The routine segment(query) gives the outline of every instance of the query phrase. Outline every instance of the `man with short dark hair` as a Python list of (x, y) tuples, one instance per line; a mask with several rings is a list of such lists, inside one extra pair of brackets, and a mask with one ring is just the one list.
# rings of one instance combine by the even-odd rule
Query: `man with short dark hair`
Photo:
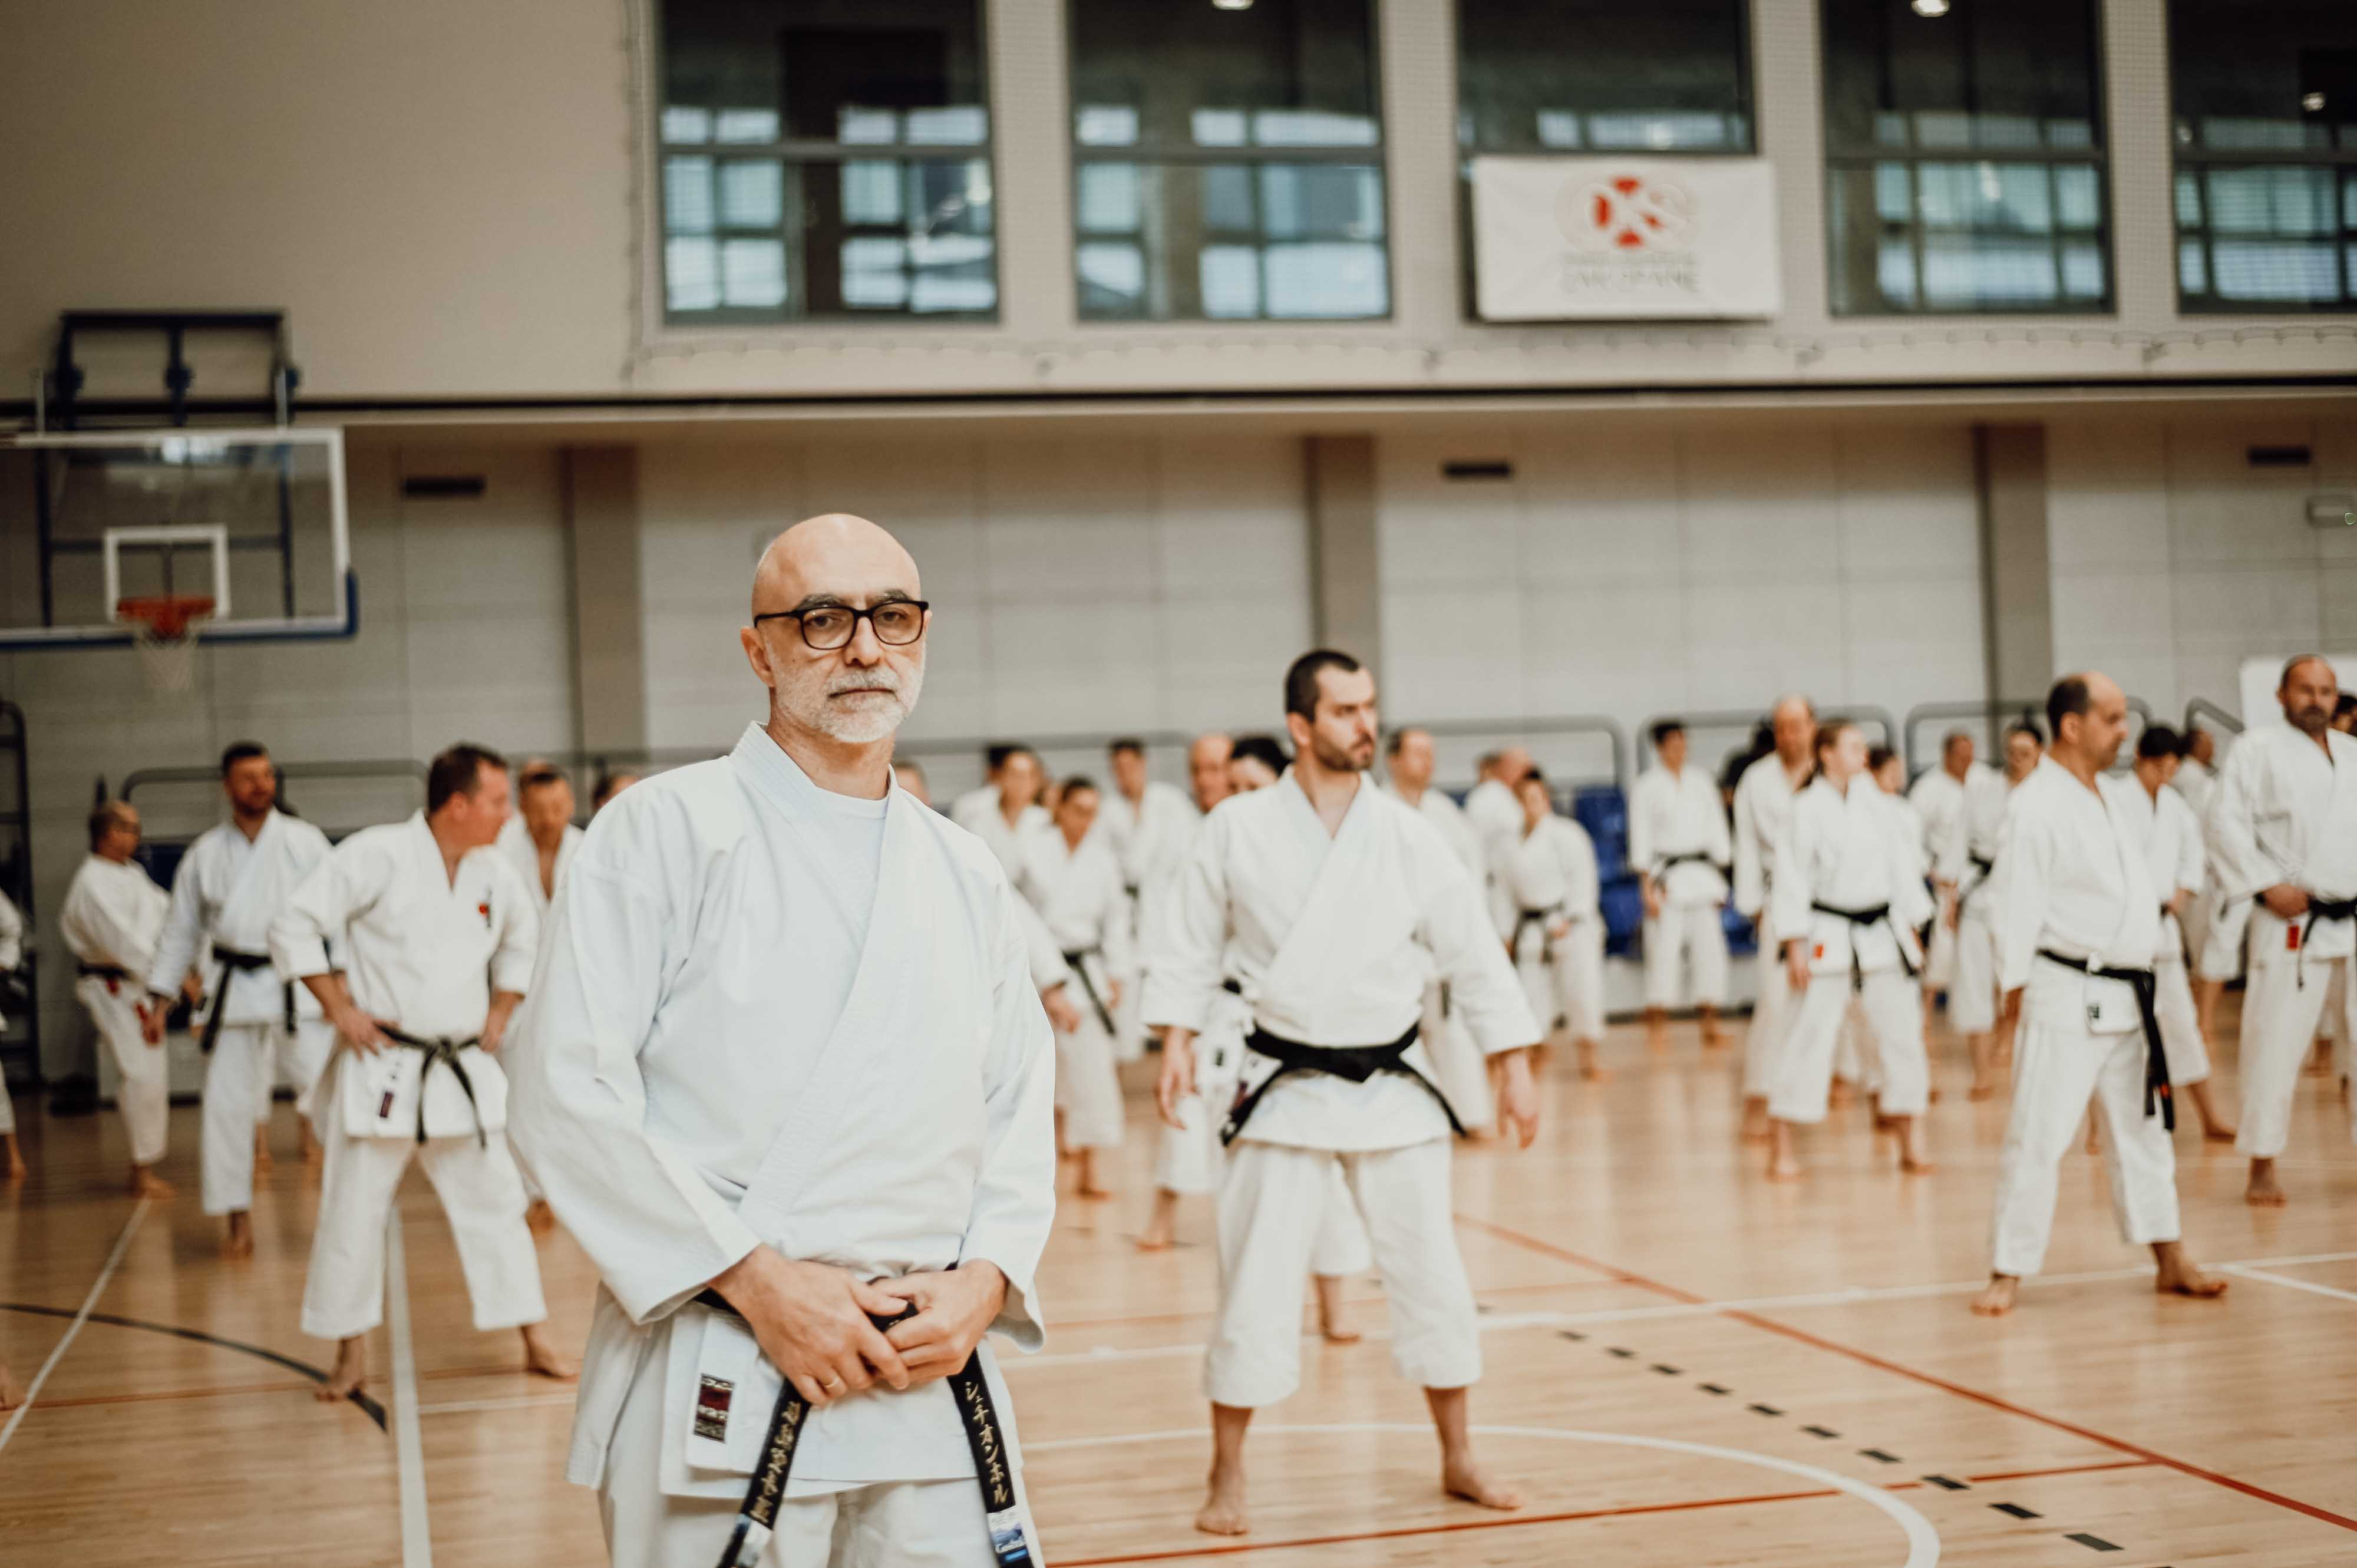
[[(160, 1029), (150, 1041), (142, 1010), (145, 983), (171, 900), (134, 858), (141, 840), (140, 813), (124, 800), (102, 801), (88, 818), (90, 854), (74, 875), (59, 914), (60, 935), (77, 961), (76, 995), (89, 1013), (120, 1075), (115, 1094), (130, 1144), (130, 1188), (138, 1197), (170, 1197), (176, 1190), (153, 1171), (166, 1152), (168, 1110), (167, 1069)], [(251, 1148), (252, 1120), (249, 1107), (241, 1133)]]
[(318, 1397), (341, 1400), (366, 1380), (366, 1337), (382, 1319), (385, 1229), (401, 1179), (413, 1156), (427, 1168), (456, 1239), (479, 1330), (518, 1329), (528, 1371), (568, 1380), (575, 1368), (551, 1343), (522, 1180), (506, 1144), (506, 1078), (494, 1058), (533, 972), (539, 924), (532, 894), (493, 844), (511, 809), (508, 766), (495, 751), (462, 743), (441, 752), (429, 766), (425, 809), (403, 822), (364, 829), (343, 841), (294, 890), (269, 929), (270, 950), (281, 978), (306, 985), (335, 1026), (339, 1043), (312, 1101), (325, 1145), (325, 1170), (302, 1320), (306, 1333), (339, 1343), (336, 1365)]
[(1114, 971), (1123, 1000), (1114, 1010), (1114, 1055), (1118, 1062), (1130, 1062), (1145, 1055), (1145, 1033), (1138, 1011), (1142, 999), (1141, 974), (1135, 966), (1149, 948), (1159, 907), (1188, 847), (1198, 814), (1179, 788), (1149, 779), (1145, 743), (1131, 736), (1112, 741), (1107, 754), (1113, 788), (1099, 792), (1095, 830), (1108, 841), (1120, 869), (1135, 941), (1129, 958), (1132, 968)]
[(984, 841), (1011, 878), (1019, 873), (1021, 863), (1020, 843), (1028, 834), (1046, 829), (1051, 819), (1041, 800), (1047, 781), (1043, 765), (1037, 752), (1028, 746), (1013, 745), (990, 748), (996, 762), (992, 772), (993, 783), (960, 797), (952, 808), (952, 820)]
[(1193, 1044), (1232, 973), (1253, 1015), (1245, 1074), (1223, 1133), (1231, 1151), (1220, 1199), (1221, 1301), (1205, 1365), (1215, 1440), (1210, 1494), (1196, 1523), (1205, 1532), (1239, 1535), (1249, 1530), (1242, 1447), (1254, 1410), (1284, 1399), (1298, 1382), (1301, 1290), (1323, 1214), (1320, 1199), (1339, 1156), (1365, 1213), (1393, 1313), (1394, 1367), (1424, 1388), (1442, 1442), (1444, 1489), (1489, 1508), (1518, 1508), (1522, 1495), (1477, 1463), (1469, 1439), (1467, 1391), (1480, 1373), (1480, 1335), (1448, 1200), (1450, 1118), (1418, 1037), (1426, 975), (1437, 967), (1485, 1053), (1503, 1058), (1502, 1109), (1526, 1147), (1535, 1135), (1538, 1106), (1526, 1054), (1541, 1034), (1486, 918), (1480, 891), (1430, 823), (1366, 783), (1379, 733), (1373, 678), (1351, 656), (1321, 650), (1296, 661), (1284, 684), (1296, 761), (1275, 786), (1232, 801), (1211, 814), (1180, 880), (1169, 961), (1157, 967), (1146, 1017), (1168, 1027), (1157, 1098), (1166, 1120), (1194, 1086)]
[(534, 896), (536, 909), (544, 914), (586, 834), (573, 821), (576, 803), (570, 779), (563, 769), (535, 758), (519, 771), (519, 810), (501, 831), (497, 847), (511, 860), (520, 878)]
[(1667, 1014), (1679, 1001), (1688, 969), (1704, 1046), (1722, 1044), (1717, 1015), (1727, 988), (1728, 956), (1723, 920), (1733, 854), (1728, 821), (1713, 779), (1702, 768), (1687, 767), (1688, 737), (1683, 723), (1669, 719), (1654, 725), (1652, 738), (1660, 765), (1641, 774), (1628, 802), (1629, 860), (1639, 874), (1644, 910), (1642, 944), (1648, 1044), (1658, 1049), (1667, 1045)]
[[(199, 1037), (206, 1062), (201, 1133), (203, 1210), (225, 1218), (224, 1256), (249, 1257), (254, 1246), (251, 1219), (254, 1171), (265, 1152), (275, 1068), (290, 1079), (301, 1102), (324, 1069), (335, 1038), (315, 996), (274, 974), (268, 948), (271, 926), (293, 892), (331, 852), (320, 829), (277, 810), (278, 776), (267, 750), (256, 742), (239, 742), (222, 755), (221, 778), (231, 817), (197, 838), (181, 859), (174, 879), (170, 910), (144, 983), (149, 998), (145, 1020), (150, 1044), (161, 1045), (165, 1019), (191, 973), (208, 977), (209, 1010)], [(316, 1157), (317, 1143), (307, 1117), (302, 1138), (306, 1158)]]
[(1600, 882), (1593, 842), (1579, 822), (1557, 811), (1544, 776), (1534, 766), (1518, 781), (1517, 793), (1524, 813), (1523, 832), (1498, 861), (1491, 902), (1498, 929), (1543, 1033), (1561, 1026), (1572, 1036), (1579, 1076), (1598, 1082), (1609, 1076), (1598, 1059), (1604, 1025), (1603, 978), (1604, 929), (1600, 907)]
[(1124, 1000), (1124, 976), (1135, 974), (1129, 902), (1117, 857), (1103, 836), (1092, 834), (1099, 811), (1100, 792), (1093, 779), (1079, 775), (1064, 781), (1051, 822), (1025, 834), (1016, 887), (1044, 921), (1080, 993), (1071, 1027), (1057, 1029), (1057, 1093), (1064, 1147), (1076, 1161), (1079, 1196), (1092, 1199), (1111, 1197), (1097, 1154), (1118, 1148), (1124, 1140), (1124, 1111), (1115, 1055), (1116, 1021)]

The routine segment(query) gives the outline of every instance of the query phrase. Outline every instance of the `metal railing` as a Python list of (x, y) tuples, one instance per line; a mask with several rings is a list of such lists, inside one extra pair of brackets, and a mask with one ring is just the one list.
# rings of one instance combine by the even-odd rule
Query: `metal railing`
[[(2021, 717), (2034, 721), (2042, 734), (2046, 728), (2044, 696), (2032, 699), (1979, 699), (1926, 703), (1908, 710), (1899, 747), (1910, 780), (1917, 776), (1916, 736), (1923, 724), (1979, 720), (1986, 727), (1986, 737), (1992, 749), (1996, 748), (1997, 729)], [(2127, 708), (2138, 722), (2123, 752), (2132, 758), (2134, 736), (2153, 722), (2154, 711), (2147, 702), (2131, 694), (2126, 699)]]
[[(288, 800), (288, 786), (313, 783), (370, 784), (395, 780), (415, 789), (403, 791), (412, 797), (404, 811), (423, 803), (428, 768), (426, 763), (406, 758), (276, 762), (282, 805)], [(128, 803), (142, 789), (152, 791), (165, 787), (199, 785), (219, 788), (219, 768), (200, 765), (138, 768), (125, 776), (115, 794)], [(371, 813), (366, 821), (332, 824), (305, 813), (333, 838), (389, 819), (382, 813)], [(155, 842), (166, 843), (191, 842), (203, 829), (183, 834), (150, 834)]]
[(2202, 698), (2197, 697), (2189, 700), (2185, 708), (2184, 731), (2190, 736), (2199, 722), (2206, 719), (2212, 722), (2212, 726), (2222, 730), (2231, 736), (2243, 733), (2246, 726), (2240, 718), (2215, 703)]

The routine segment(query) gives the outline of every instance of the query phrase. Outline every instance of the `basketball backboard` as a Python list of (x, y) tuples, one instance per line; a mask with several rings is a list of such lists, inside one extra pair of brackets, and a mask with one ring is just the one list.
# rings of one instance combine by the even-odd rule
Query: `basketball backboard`
[(350, 561), (342, 444), (336, 428), (175, 428), (31, 434), (0, 439), (0, 651), (124, 645), (135, 640), (130, 611), (168, 597), (213, 601), (195, 635), (204, 642), (349, 637), (356, 626), (357, 596)]

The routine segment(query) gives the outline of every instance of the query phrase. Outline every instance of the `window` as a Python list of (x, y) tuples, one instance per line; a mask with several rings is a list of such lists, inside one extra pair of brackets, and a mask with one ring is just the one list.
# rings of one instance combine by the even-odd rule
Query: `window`
[(2100, 78), (2102, 52), (2093, 0), (1824, 0), (1831, 306), (1836, 314), (2100, 311), (2110, 306), (2109, 228)]
[(1458, 0), (1459, 140), (1469, 153), (1749, 153), (1753, 147), (1744, 0), (1566, 0), (1542, 6), (1519, 0)]
[(1071, 0), (1075, 163), (1075, 252), (1080, 316), (1087, 319), (1367, 319), (1390, 313), (1381, 125), (1369, 0)]
[(2347, 0), (2173, 0), (2170, 10), (2179, 288), (2181, 306), (2189, 312), (2357, 310), (2357, 5)]
[(991, 318), (996, 308), (996, 242), (979, 0), (661, 0), (662, 47), (659, 118), (664, 313), (673, 323), (766, 322), (851, 317)]

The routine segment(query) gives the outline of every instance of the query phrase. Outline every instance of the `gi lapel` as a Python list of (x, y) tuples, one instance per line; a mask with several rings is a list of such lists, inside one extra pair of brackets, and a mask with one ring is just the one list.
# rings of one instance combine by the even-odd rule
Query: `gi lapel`
[[(226, 945), (247, 950), (265, 950), (268, 919), (262, 920), (257, 930), (246, 918), (245, 902), (264, 879), (260, 875), (266, 860), (279, 853), (285, 838), (280, 828), (279, 813), (273, 810), (250, 844), (248, 854), (223, 894), (214, 916), (212, 935)], [(233, 823), (224, 824), (223, 832), (235, 835), (239, 829)]]
[(1363, 780), (1340, 825), (1328, 843), (1324, 825), (1290, 772), (1275, 788), (1285, 792), (1286, 821), (1313, 854), (1325, 844), (1308, 893), (1255, 989), (1256, 1012), (1274, 1033), (1308, 1044), (1369, 1045), (1378, 1041), (1318, 1042), (1308, 1018), (1289, 1015), (1285, 1004), (1299, 1001), (1314, 1008), (1338, 983), (1357, 972), (1367, 950), (1392, 952), (1413, 933), (1415, 912), (1400, 896), (1402, 882), (1393, 838), (1380, 831), (1373, 786)]

